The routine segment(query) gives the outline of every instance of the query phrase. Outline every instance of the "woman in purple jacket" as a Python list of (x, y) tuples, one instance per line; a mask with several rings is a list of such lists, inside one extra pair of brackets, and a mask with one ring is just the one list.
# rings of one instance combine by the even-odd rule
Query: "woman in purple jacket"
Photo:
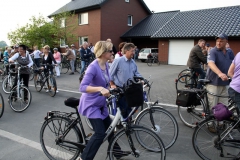
[[(103, 41), (98, 41), (94, 48), (94, 52), (97, 59), (92, 62), (88, 67), (86, 71), (85, 75), (80, 86), (80, 92), (82, 92), (82, 95), (80, 99), (79, 110), (80, 114), (89, 118), (91, 124), (95, 133), (91, 138), (83, 152), (81, 156), (82, 160), (93, 160), (96, 154), (102, 143), (105, 136), (105, 132), (111, 123), (111, 121), (106, 104), (106, 97), (110, 96), (109, 89), (109, 84), (110, 78), (109, 74), (107, 61), (111, 59), (112, 53), (112, 43)], [(107, 139), (110, 141), (113, 134)], [(100, 92), (103, 96), (99, 96)]]

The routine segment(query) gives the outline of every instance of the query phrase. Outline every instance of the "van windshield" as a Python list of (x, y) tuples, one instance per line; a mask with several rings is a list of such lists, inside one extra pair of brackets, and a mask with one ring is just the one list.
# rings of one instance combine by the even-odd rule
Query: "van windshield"
[(140, 52), (145, 53), (150, 53), (150, 49), (146, 48), (144, 48), (140, 50)]

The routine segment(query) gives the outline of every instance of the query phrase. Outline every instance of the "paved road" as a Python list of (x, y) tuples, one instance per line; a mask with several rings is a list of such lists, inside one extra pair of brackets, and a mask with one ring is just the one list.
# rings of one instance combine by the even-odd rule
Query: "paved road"
[[(7, 96), (0, 88), (0, 92), (3, 94), (5, 101), (5, 111), (3, 116), (0, 120), (0, 160), (11, 160), (15, 159), (20, 160), (47, 160), (47, 158), (42, 151), (39, 142), (39, 134), (41, 126), (47, 111), (53, 110), (68, 111), (66, 112), (74, 111), (70, 108), (64, 106), (63, 102), (66, 97), (79, 97), (78, 89), (79, 85), (78, 79), (79, 75), (63, 75), (57, 79), (58, 88), (60, 88), (59, 93), (53, 98), (43, 91), (39, 93), (32, 87), (30, 87), (33, 97), (31, 105), (27, 110), (22, 113), (16, 113), (11, 110), (6, 100)], [(151, 75), (151, 79), (153, 82), (153, 87), (151, 93), (152, 100), (159, 99), (161, 103), (174, 104), (176, 96), (174, 81), (177, 74), (186, 67), (182, 66), (175, 66), (165, 65), (148, 67), (146, 63), (139, 62), (138, 65), (140, 73), (145, 77)], [(178, 139), (174, 146), (167, 151), (167, 160), (175, 160), (179, 159), (184, 160), (192, 159), (197, 160), (199, 159), (192, 147), (191, 139), (193, 131), (193, 129), (187, 127), (179, 120), (176, 107), (171, 107), (168, 105), (164, 107), (172, 113), (177, 119), (179, 126), (179, 134)], [(107, 143), (104, 143), (97, 154), (95, 160), (104, 160), (106, 157)], [(87, 133), (92, 132), (84, 125)]]

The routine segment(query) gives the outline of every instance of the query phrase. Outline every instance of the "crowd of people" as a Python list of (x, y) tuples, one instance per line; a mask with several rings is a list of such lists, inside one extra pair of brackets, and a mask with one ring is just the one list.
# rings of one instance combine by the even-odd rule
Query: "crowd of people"
[[(236, 103), (236, 106), (240, 109), (240, 69), (239, 71), (240, 65), (240, 56), (238, 53), (234, 58), (234, 54), (228, 43), (228, 37), (226, 34), (222, 33), (215, 38), (216, 42), (216, 47), (210, 47), (209, 43), (202, 39), (199, 40), (197, 45), (193, 47), (189, 55), (189, 60), (188, 58), (187, 66), (195, 71), (200, 74), (200, 79), (206, 79), (210, 80), (210, 83), (206, 85), (206, 89), (210, 92), (214, 94), (220, 96), (214, 96), (208, 93), (208, 98), (210, 109), (219, 103), (224, 103), (227, 107), (228, 99), (223, 97), (230, 96), (232, 100)], [(198, 84), (197, 88), (201, 88), (203, 86), (200, 84)], [(205, 67), (201, 68), (201, 64), (205, 64)]]

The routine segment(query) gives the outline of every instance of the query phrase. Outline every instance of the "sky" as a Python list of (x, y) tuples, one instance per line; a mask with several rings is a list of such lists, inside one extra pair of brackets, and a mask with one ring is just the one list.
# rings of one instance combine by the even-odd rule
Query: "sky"
[[(72, 0), (1, 0), (0, 17), (0, 41), (5, 41), (10, 46), (10, 42), (7, 38), (7, 33), (15, 30), (21, 26), (25, 26), (29, 21), (32, 16), (37, 16), (40, 14), (45, 17), (46, 17), (58, 9), (66, 4)], [(144, 0), (146, 4), (151, 11), (157, 12), (161, 12), (177, 10), (183, 11), (203, 9), (223, 7), (240, 5), (240, 0), (183, 0), (166, 0), (168, 1), (162, 0)]]

